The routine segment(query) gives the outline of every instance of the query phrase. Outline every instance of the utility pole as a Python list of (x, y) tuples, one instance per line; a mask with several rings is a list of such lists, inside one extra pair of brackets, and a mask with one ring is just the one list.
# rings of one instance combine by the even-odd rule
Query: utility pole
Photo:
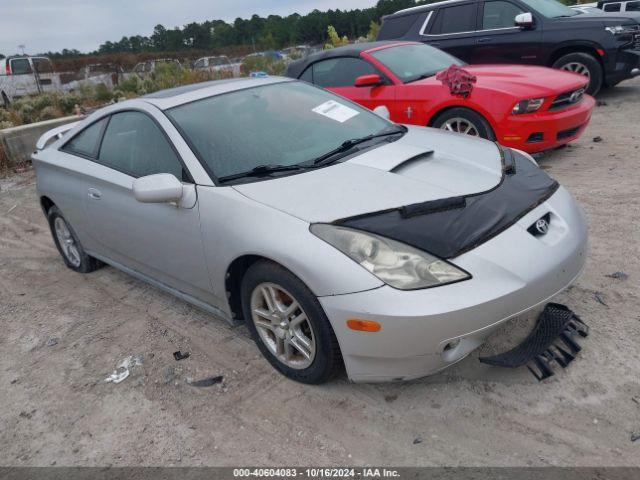
[(22, 56), (26, 55), (25, 54), (25, 50), (26, 46), (23, 44), (19, 45), (18, 46), (18, 47), (21, 51)]

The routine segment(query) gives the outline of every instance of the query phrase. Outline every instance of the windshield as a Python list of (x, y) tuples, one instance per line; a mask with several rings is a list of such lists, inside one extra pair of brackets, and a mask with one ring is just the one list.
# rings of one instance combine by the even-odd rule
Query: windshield
[(395, 74), (403, 83), (407, 83), (434, 75), (452, 65), (464, 66), (464, 62), (442, 51), (427, 45), (421, 44), (410, 44), (400, 46), (382, 49), (372, 53), (372, 56), (381, 62)]
[(527, 5), (544, 16), (550, 18), (571, 17), (579, 14), (580, 13), (562, 4), (555, 0), (521, 0)]
[(166, 113), (183, 132), (200, 158), (218, 178), (245, 172), (262, 165), (296, 165), (310, 161), (334, 149), (348, 140), (378, 133), (393, 126), (390, 122), (363, 108), (331, 93), (301, 82), (284, 82), (241, 90), (207, 98), (169, 109)]

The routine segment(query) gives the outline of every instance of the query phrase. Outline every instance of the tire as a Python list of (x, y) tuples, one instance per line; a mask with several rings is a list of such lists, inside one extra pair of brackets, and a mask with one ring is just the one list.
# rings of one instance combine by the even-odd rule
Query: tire
[(601, 88), (603, 83), (603, 70), (601, 65), (597, 59), (588, 53), (578, 52), (564, 55), (553, 63), (552, 67), (558, 69), (564, 70), (580, 74), (588, 77), (589, 81), (586, 91), (589, 95), (596, 95)]
[[(250, 267), (241, 282), (241, 297), (243, 314), (248, 328), (259, 349), (275, 369), (288, 378), (305, 384), (318, 384), (326, 382), (338, 374), (342, 368), (342, 358), (337, 340), (329, 321), (316, 297), (300, 280), (287, 270), (273, 262), (259, 261)], [(260, 310), (260, 315), (254, 312)]]
[(3, 107), (6, 109), (10, 108), (11, 102), (6, 93), (4, 92), (1, 93)]
[[(491, 127), (485, 118), (479, 114), (467, 108), (457, 107), (445, 111), (438, 114), (431, 123), (432, 127), (468, 135), (475, 136), (494, 141), (495, 136)], [(466, 130), (469, 125), (471, 130)]]
[(73, 229), (56, 206), (52, 206), (47, 213), (47, 218), (55, 244), (67, 267), (79, 273), (90, 273), (104, 266), (102, 262), (86, 254), (78, 238)]

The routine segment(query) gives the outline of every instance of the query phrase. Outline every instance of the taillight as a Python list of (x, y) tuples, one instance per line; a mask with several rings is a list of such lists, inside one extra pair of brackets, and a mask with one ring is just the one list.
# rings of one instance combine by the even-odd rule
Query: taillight
[(11, 75), (10, 63), (8, 61), (6, 64), (6, 75)]

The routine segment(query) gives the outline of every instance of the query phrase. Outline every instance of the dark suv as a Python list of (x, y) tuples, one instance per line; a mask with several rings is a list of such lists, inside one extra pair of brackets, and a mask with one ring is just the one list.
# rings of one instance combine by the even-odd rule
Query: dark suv
[(590, 78), (588, 93), (595, 94), (603, 85), (611, 86), (639, 74), (640, 46), (640, 26), (636, 20), (607, 15), (583, 14), (553, 0), (450, 0), (406, 9), (385, 17), (377, 40), (400, 39), (424, 42), (444, 50), (469, 63), (506, 63), (544, 65), (580, 73)]

